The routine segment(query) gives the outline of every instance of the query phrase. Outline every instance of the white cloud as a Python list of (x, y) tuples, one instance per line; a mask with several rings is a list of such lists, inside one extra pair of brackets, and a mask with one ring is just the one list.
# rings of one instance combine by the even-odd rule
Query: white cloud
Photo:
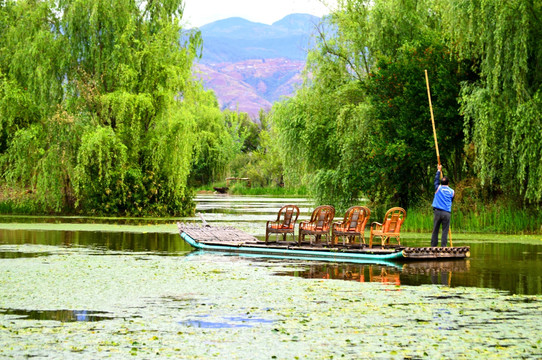
[(336, 4), (336, 0), (233, 0), (185, 0), (185, 10), (183, 20), (189, 26), (194, 26), (199, 27), (214, 21), (232, 17), (241, 17), (254, 22), (258, 22), (270, 24), (281, 19), (288, 14), (297, 13), (306, 13), (318, 16), (329, 14)]

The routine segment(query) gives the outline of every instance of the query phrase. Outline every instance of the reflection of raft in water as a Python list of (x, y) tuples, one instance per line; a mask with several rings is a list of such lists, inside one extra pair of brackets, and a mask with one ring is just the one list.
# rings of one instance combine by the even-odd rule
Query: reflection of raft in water
[(445, 260), (466, 258), (470, 256), (470, 247), (454, 247), (436, 248), (426, 247), (418, 248), (397, 246), (391, 247), (370, 247), (358, 245), (328, 245), (319, 243), (313, 244), (308, 243), (268, 242), (261, 241), (250, 235), (232, 227), (222, 227), (200, 226), (192, 224), (178, 224), (179, 231), (182, 238), (192, 246), (198, 249), (236, 253), (255, 256), (340, 262), (362, 262), (368, 260), (388, 261), (431, 260)]

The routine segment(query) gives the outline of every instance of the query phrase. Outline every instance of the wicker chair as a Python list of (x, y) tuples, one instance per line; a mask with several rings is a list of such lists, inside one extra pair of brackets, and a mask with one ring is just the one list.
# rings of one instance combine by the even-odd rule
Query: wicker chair
[(356, 235), (360, 240), (360, 245), (365, 244), (364, 235), (366, 225), (371, 213), (368, 207), (362, 206), (353, 206), (347, 210), (342, 221), (333, 223), (332, 226), (332, 239), (335, 245), (340, 237), (343, 239), (343, 245), (346, 245), (346, 241), (347, 239), (349, 244), (355, 244)]
[(282, 234), (283, 238), (283, 241), (286, 241), (287, 234), (292, 234), (293, 241), (295, 241), (294, 232), (296, 222), (300, 212), (299, 208), (295, 205), (286, 205), (281, 208), (278, 213), (276, 221), (267, 221), (266, 226), (266, 234), (265, 241), (268, 242), (269, 234)]
[(369, 247), (372, 247), (374, 237), (381, 237), (381, 244), (383, 247), (390, 244), (390, 239), (395, 238), (400, 246), (400, 232), (401, 226), (406, 218), (406, 212), (403, 208), (395, 207), (388, 210), (384, 218), (383, 223), (373, 222), (371, 225)]
[[(318, 206), (313, 212), (309, 221), (304, 221), (299, 224), (299, 244), (301, 244), (304, 240), (305, 235), (314, 235), (315, 241), (319, 242), (322, 236), (322, 235), (326, 236), (326, 242), (329, 243), (329, 235), (331, 223), (333, 220), (335, 213), (335, 207), (328, 205), (324, 205), (322, 206)], [(312, 237), (310, 242), (312, 245)]]

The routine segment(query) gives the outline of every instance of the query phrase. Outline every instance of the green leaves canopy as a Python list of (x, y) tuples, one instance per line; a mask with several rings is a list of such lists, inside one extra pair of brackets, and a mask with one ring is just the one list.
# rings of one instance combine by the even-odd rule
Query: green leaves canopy
[(43, 210), (66, 211), (77, 209), (86, 213), (144, 214), (180, 214), (192, 211), (192, 205), (186, 183), (191, 168), (199, 105), (205, 105), (216, 113), (216, 102), (201, 97), (202, 87), (192, 80), (192, 65), (201, 43), (199, 33), (183, 31), (180, 24), (183, 8), (181, 0), (144, 1), (124, 0), (114, 2), (81, 0), (37, 1), (28, 0), (0, 2), (0, 145), (0, 152), (4, 178), (13, 185), (35, 187), (38, 202)]
[(537, 1), (472, 0), (381, 0), (375, 1), (341, 0), (337, 10), (320, 26), (318, 48), (310, 53), (305, 84), (294, 97), (273, 108), (273, 120), (282, 141), (282, 155), (288, 180), (310, 183), (318, 203), (330, 203), (343, 208), (363, 197), (382, 203), (411, 206), (424, 199), (430, 200), (436, 161), (424, 75), (425, 68), (429, 71), (441, 158), (446, 172), (461, 189), (481, 184), (481, 193), (495, 196), (503, 193), (521, 206), (542, 204), (542, 131), (541, 68), (542, 5)]
[(460, 55), (475, 62), (480, 76), (479, 81), (466, 84), (462, 90), (461, 108), (465, 116), (465, 130), (469, 140), (475, 147), (475, 166), (482, 184), (507, 192), (520, 203), (535, 204), (542, 202), (542, 163), (539, 158), (542, 151), (542, 45), (540, 41), (542, 34), (542, 3), (530, 0), (506, 1), (502, 0), (482, 1), (458, 0), (444, 4), (447, 29)]
[[(322, 31), (318, 49), (310, 54), (309, 73), (305, 85), (293, 99), (275, 107), (273, 119), (285, 146), (283, 153), (288, 170), (298, 167), (301, 173), (308, 173), (314, 194), (320, 203), (327, 202), (344, 209), (364, 196), (373, 201), (391, 202), (404, 206), (412, 205), (430, 192), (429, 182), (437, 166), (424, 75), (427, 68), (434, 80), (434, 103), (439, 121), (439, 136), (444, 144), (449, 168), (460, 168), (460, 162), (454, 156), (462, 154), (463, 124), (458, 112), (459, 82), (465, 77), (458, 64), (436, 34), (439, 29), (438, 14), (426, 10), (432, 1), (378, 1), (369, 3), (361, 1), (341, 1), (339, 10), (330, 16), (331, 30)], [(290, 154), (300, 154), (297, 162), (287, 161)]]

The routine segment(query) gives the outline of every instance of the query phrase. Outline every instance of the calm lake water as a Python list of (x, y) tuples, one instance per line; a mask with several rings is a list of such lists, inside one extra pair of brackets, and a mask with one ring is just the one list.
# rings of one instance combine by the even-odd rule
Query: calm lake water
[[(471, 245), (471, 257), (467, 260), (415, 262), (391, 266), (336, 263), (304, 262), (305, 271), (283, 272), (280, 275), (368, 282), (387, 282), (406, 285), (439, 284), (455, 287), (464, 286), (490, 288), (507, 291), (513, 294), (542, 295), (542, 236), (527, 237), (530, 241), (521, 236), (494, 236), (487, 234), (454, 234), (454, 246)], [(76, 246), (129, 253), (147, 252), (167, 256), (185, 256), (193, 249), (180, 238), (176, 231), (175, 219), (132, 219), (68, 217), (45, 218), (41, 217), (3, 217), (0, 221), (12, 228), (27, 228), (23, 230), (0, 229), (0, 245), (20, 244), (35, 244), (68, 247)], [(301, 211), (300, 219), (308, 218), (313, 207), (307, 199), (214, 195), (199, 195), (197, 199), (197, 210), (210, 224), (234, 226), (263, 239), (266, 220), (273, 220), (280, 206), (289, 203), (299, 204)], [(410, 246), (429, 246), (430, 234), (406, 234), (403, 243)], [(37, 254), (0, 248), (0, 258), (47, 256), (46, 252)], [(44, 230), (49, 226), (53, 229), (67, 225), (76, 229), (80, 225), (93, 226), (86, 231), (64, 230)], [(200, 216), (178, 220), (186, 222), (200, 222)], [(102, 228), (101, 224), (114, 224), (115, 228)], [(123, 226), (131, 226), (124, 233)], [(267, 259), (252, 260), (261, 262)]]
[[(176, 221), (199, 222), (201, 217), (181, 219), (145, 219), (66, 217), (30, 217), (0, 216), (0, 357), (58, 357), (73, 356), (88, 358), (142, 356), (146, 358), (159, 358), (163, 355), (185, 358), (406, 358), (484, 358), (488, 355), (511, 357), (542, 357), (540, 313), (542, 306), (542, 236), (508, 236), (485, 234), (454, 234), (454, 246), (471, 246), (471, 256), (468, 260), (418, 262), (386, 265), (277, 260), (195, 251), (177, 234)], [(300, 220), (308, 218), (313, 206), (307, 199), (208, 195), (199, 195), (196, 210), (212, 225), (232, 225), (263, 239), (266, 220), (273, 220), (282, 204), (297, 203), (302, 211)], [(431, 235), (406, 233), (401, 241), (407, 246), (428, 246)], [(188, 350), (182, 342), (198, 343)], [(389, 336), (379, 336), (383, 326)]]

